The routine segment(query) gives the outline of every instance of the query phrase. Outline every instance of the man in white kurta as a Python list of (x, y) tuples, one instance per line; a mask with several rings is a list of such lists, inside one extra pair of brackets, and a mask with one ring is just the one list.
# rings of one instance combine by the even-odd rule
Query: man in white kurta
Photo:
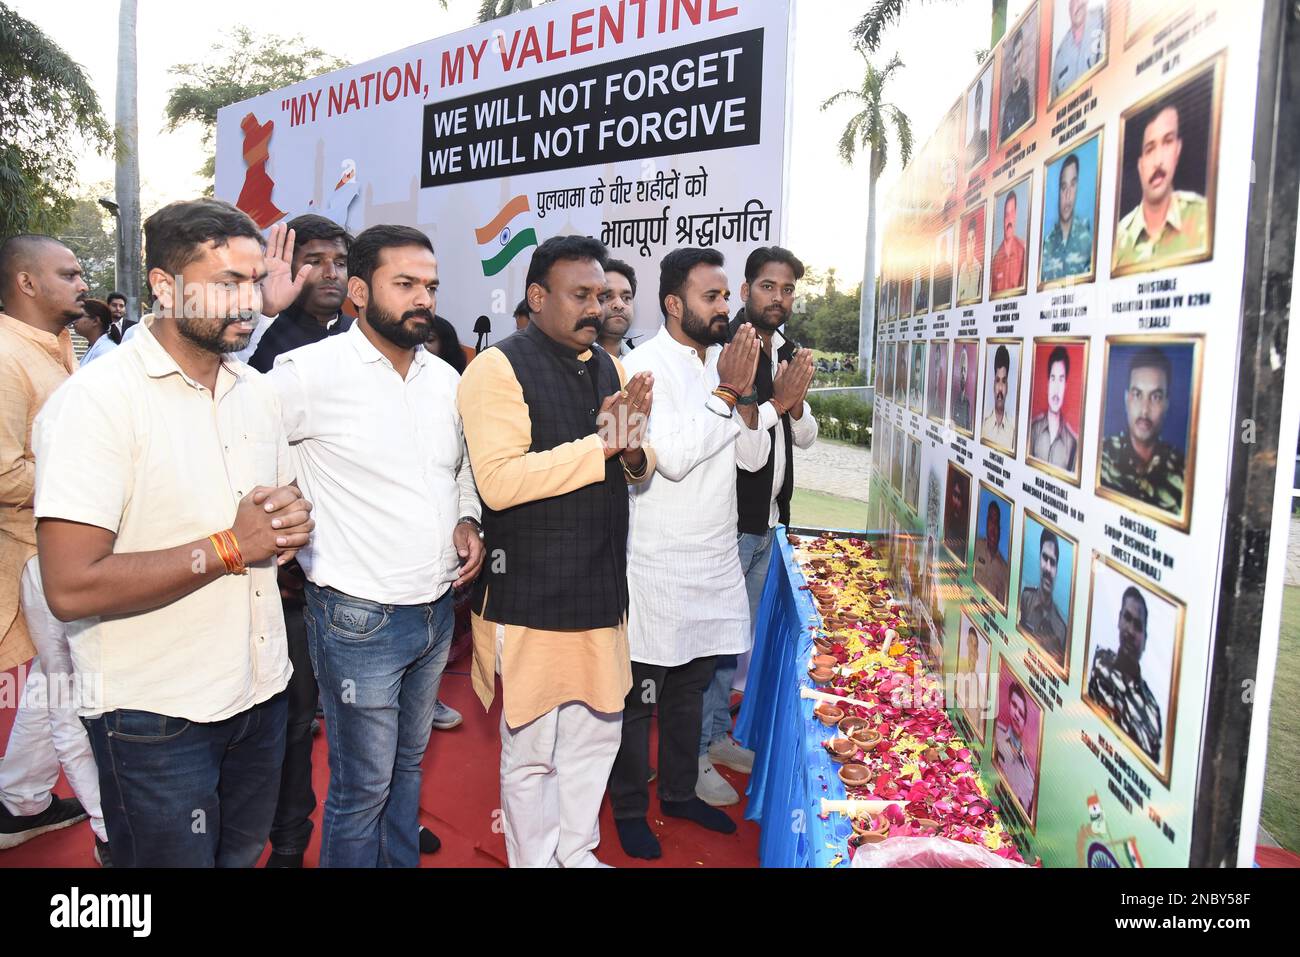
[(753, 327), (747, 327), (725, 346), (729, 316), (728, 283), (721, 255), (712, 250), (682, 249), (664, 258), (661, 280), (665, 326), (624, 360), (628, 376), (647, 370), (655, 376), (655, 399), (646, 437), (656, 450), (655, 474), (647, 483), (632, 489), (628, 545), (629, 635), (634, 684), (625, 702), (621, 747), (610, 778), (611, 803), (622, 847), (631, 857), (660, 857), (660, 847), (647, 822), (650, 718), (657, 705), (659, 718), (658, 794), (663, 815), (687, 819), (723, 834), (736, 830), (731, 818), (695, 796), (703, 693), (713, 676), (717, 656), (744, 653), (752, 644), (748, 604), (735, 538), (737, 518), (736, 467), (759, 471), (770, 456), (770, 434), (757, 428), (756, 404), (738, 404), (732, 396), (751, 397), (759, 350)]

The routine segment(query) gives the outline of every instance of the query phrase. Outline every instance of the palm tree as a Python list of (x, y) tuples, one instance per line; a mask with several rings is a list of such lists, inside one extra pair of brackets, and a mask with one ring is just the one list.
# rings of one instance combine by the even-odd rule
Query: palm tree
[[(856, 39), (870, 52), (876, 52), (883, 33), (888, 27), (897, 24), (905, 11), (916, 0), (874, 0), (873, 5), (854, 28), (852, 32)], [(995, 46), (1005, 33), (1007, 16), (1008, 0), (988, 0), (991, 4), (991, 36), (990, 47)]]
[(128, 316), (140, 317), (141, 267), (140, 183), (138, 154), (136, 24), (137, 0), (120, 0), (118, 62), (114, 139), (116, 162), (115, 187), (119, 233), (118, 289), (127, 297)]
[(849, 120), (841, 135), (838, 147), (840, 156), (846, 164), (852, 164), (859, 149), (869, 151), (869, 182), (866, 256), (862, 286), (858, 352), (858, 369), (866, 373), (868, 385), (874, 381), (870, 360), (873, 352), (876, 294), (875, 287), (876, 265), (876, 198), (878, 181), (887, 164), (890, 150), (890, 126), (901, 165), (908, 164), (912, 153), (912, 132), (909, 118), (895, 105), (885, 101), (885, 89), (891, 76), (904, 65), (896, 53), (882, 70), (872, 64), (865, 49), (859, 46), (866, 68), (860, 88), (840, 91), (825, 101), (820, 109), (826, 110), (842, 100), (848, 100), (861, 106), (861, 110)]
[(527, 9), (531, 9), (533, 5), (532, 0), (482, 0), (479, 13), (478, 22), (483, 23)]

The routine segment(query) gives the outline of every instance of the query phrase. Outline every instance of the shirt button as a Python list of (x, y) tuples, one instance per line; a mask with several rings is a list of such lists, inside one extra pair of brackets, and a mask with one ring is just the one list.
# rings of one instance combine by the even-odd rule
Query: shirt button
[(585, 369), (579, 369), (578, 371), (578, 375), (581, 376), (585, 375)]
[(589, 409), (589, 415), (595, 415), (597, 410), (593, 409)]

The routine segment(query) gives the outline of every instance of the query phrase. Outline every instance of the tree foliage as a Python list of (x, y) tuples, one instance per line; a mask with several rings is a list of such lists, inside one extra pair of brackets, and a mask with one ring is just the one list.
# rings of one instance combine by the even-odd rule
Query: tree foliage
[[(883, 68), (877, 68), (870, 60), (864, 47), (858, 47), (865, 66), (862, 83), (858, 89), (845, 89), (831, 96), (822, 105), (823, 112), (845, 99), (861, 109), (848, 120), (838, 143), (838, 152), (844, 162), (850, 165), (859, 149), (870, 151), (872, 180), (878, 179), (887, 165), (892, 142), (904, 167), (910, 160), (913, 147), (913, 135), (909, 119), (898, 106), (885, 100), (885, 89), (894, 73), (904, 65), (896, 53)], [(893, 131), (892, 140), (889, 132), (892, 125)]]
[[(248, 26), (238, 25), (213, 50), (208, 62), (183, 64), (171, 68), (170, 72), (182, 79), (171, 91), (165, 107), (168, 132), (188, 123), (196, 123), (202, 128), (204, 145), (210, 148), (215, 134), (218, 111), (223, 107), (348, 66), (348, 62), (307, 44), (302, 36), (287, 38), (253, 32)], [(209, 180), (214, 178), (216, 157), (210, 151), (198, 174)]]
[(847, 292), (838, 289), (834, 268), (825, 273), (810, 268), (803, 281), (805, 292), (800, 296), (795, 312), (788, 324), (788, 336), (803, 346), (835, 353), (856, 353), (858, 346), (858, 335), (860, 304), (860, 284)]
[(481, 0), (478, 18), (478, 23), (483, 23), (527, 9), (531, 9), (533, 5), (532, 0)]
[(94, 148), (103, 152), (110, 145), (110, 134), (96, 96), (82, 68), (39, 29), (0, 2), (0, 238), (22, 232), (54, 232), (69, 217), (73, 204), (77, 157), (75, 134), (79, 134)]
[(116, 241), (115, 225), (107, 212), (98, 202), (98, 196), (112, 195), (111, 183), (104, 183), (93, 189), (87, 190), (73, 201), (67, 223), (55, 234), (57, 238), (73, 251), (84, 271), (84, 278), (90, 289), (90, 295), (101, 299), (114, 289), (115, 279)]

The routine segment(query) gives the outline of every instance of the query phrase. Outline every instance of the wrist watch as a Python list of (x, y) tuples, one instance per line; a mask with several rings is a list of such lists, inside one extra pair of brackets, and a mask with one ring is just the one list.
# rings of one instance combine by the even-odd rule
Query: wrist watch
[(480, 522), (475, 518), (468, 516), (463, 516), (459, 519), (457, 524), (469, 524), (474, 528), (480, 540), (484, 540), (484, 532)]

